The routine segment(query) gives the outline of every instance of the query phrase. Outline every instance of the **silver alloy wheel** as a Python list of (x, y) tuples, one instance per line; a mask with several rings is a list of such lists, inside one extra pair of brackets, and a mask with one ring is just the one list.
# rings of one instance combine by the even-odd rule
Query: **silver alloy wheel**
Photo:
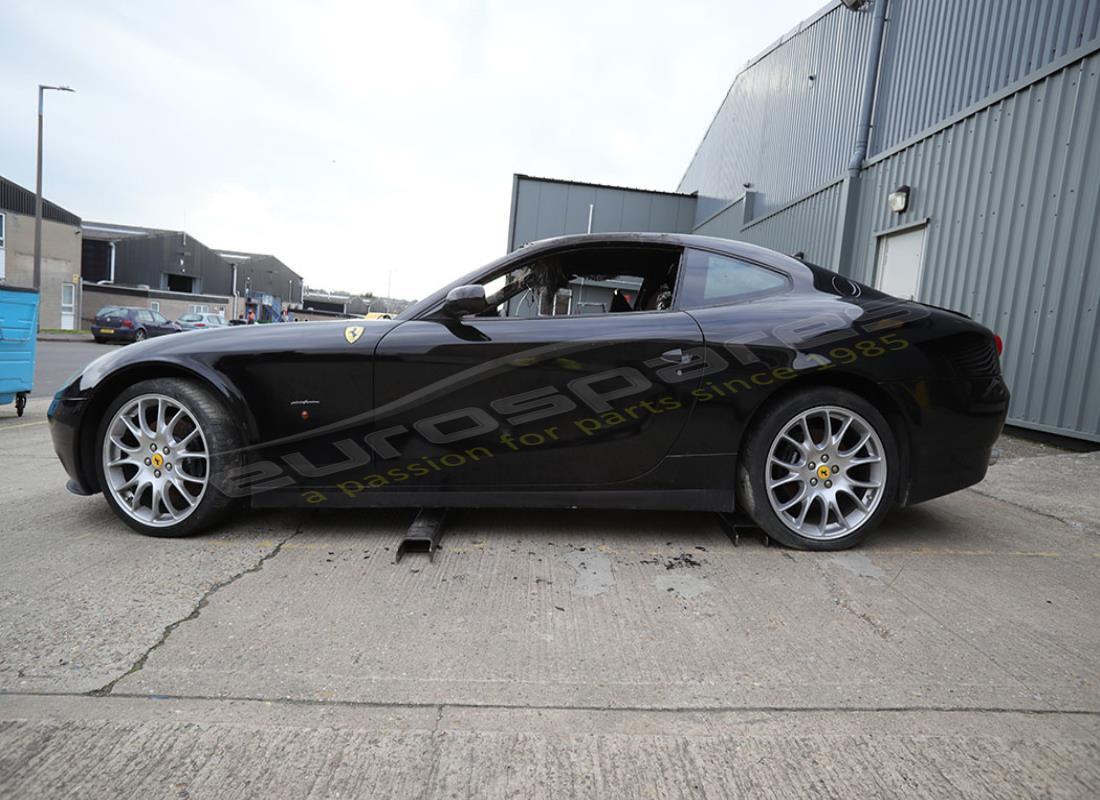
[(160, 394), (145, 394), (132, 399), (118, 410), (108, 425), (102, 449), (103, 467), (107, 489), (124, 512), (143, 524), (156, 527), (168, 527), (179, 523), (191, 515), (201, 502), (209, 482), (209, 450), (205, 436), (193, 413), (179, 400)]
[(881, 501), (886, 483), (888, 466), (882, 442), (870, 423), (852, 410), (837, 406), (819, 406), (800, 413), (785, 424), (771, 444), (765, 469), (765, 484), (772, 509), (787, 528), (804, 537), (822, 540), (836, 539), (852, 533), (871, 517)]

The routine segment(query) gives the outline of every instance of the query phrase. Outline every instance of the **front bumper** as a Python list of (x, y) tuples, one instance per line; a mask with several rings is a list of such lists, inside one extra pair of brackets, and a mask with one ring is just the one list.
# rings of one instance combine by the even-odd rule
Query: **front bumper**
[(87, 454), (83, 453), (80, 433), (82, 420), (87, 406), (87, 400), (83, 398), (66, 397), (63, 390), (54, 397), (47, 415), (54, 450), (70, 479), (67, 484), (69, 491), (79, 495), (88, 495), (98, 493), (98, 488), (91, 483), (87, 475)]

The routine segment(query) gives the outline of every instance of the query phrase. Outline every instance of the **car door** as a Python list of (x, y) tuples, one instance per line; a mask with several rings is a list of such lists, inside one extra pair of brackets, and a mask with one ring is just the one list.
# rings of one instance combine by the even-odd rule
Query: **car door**
[(671, 450), (690, 415), (701, 373), (692, 364), (703, 344), (701, 329), (689, 314), (675, 310), (521, 318), (495, 317), (436, 318), (405, 321), (382, 338), (375, 353), (375, 414), (372, 446), (379, 458), (373, 468), (381, 481), (412, 485), (468, 488), (606, 486), (630, 481), (654, 469)]
[(161, 335), (176, 332), (176, 327), (167, 318), (158, 312), (152, 311), (153, 322), (157, 330), (158, 335)]
[(136, 317), (136, 327), (144, 329), (148, 337), (152, 337), (157, 336), (160, 332), (157, 328), (152, 311), (144, 309), (137, 309), (134, 313)]

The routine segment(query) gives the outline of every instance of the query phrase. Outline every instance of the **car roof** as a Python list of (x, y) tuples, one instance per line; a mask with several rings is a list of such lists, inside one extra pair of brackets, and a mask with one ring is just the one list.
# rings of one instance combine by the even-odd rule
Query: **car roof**
[(594, 234), (569, 234), (532, 241), (513, 253), (529, 253), (571, 245), (620, 244), (648, 244), (698, 248), (718, 251), (802, 273), (805, 265), (791, 256), (743, 241), (697, 234), (680, 233), (630, 232), (609, 232)]

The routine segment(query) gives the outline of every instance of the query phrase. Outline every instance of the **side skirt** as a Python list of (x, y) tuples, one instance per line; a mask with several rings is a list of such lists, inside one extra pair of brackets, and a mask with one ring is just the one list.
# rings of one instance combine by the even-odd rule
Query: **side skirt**
[(399, 491), (365, 490), (353, 496), (337, 490), (283, 489), (255, 495), (251, 498), (252, 508), (281, 508), (290, 507), (337, 508), (430, 507), (453, 508), (581, 508), (730, 512), (734, 510), (733, 492), (694, 489), (676, 490), (600, 490), (544, 491), (508, 490), (490, 491)]

